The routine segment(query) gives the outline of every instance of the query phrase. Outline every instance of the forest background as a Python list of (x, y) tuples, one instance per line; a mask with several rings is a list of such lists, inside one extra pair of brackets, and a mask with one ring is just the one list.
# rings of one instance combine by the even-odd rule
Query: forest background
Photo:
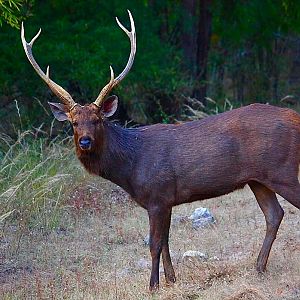
[(271, 103), (277, 105), (297, 107), (300, 89), (300, 2), (295, 0), (212, 1), (208, 0), (159, 0), (65, 1), (54, 0), (48, 1), (10, 0), (0, 2), (1, 11), (0, 102), (1, 131), (13, 135), (17, 130), (43, 126), (44, 130), (48, 130), (52, 117), (46, 101), (57, 101), (29, 64), (22, 48), (19, 29), (21, 20), (25, 22), (26, 37), (29, 41), (41, 27), (42, 33), (32, 52), (43, 70), (50, 64), (51, 78), (68, 90), (77, 101), (84, 103), (93, 101), (101, 89), (109, 81), (109, 65), (112, 65), (116, 73), (120, 72), (126, 63), (129, 52), (129, 43), (127, 37), (118, 27), (113, 17), (117, 16), (127, 27), (129, 23), (126, 9), (130, 9), (135, 19), (137, 34), (137, 53), (134, 66), (127, 78), (114, 92), (119, 96), (121, 104), (119, 112), (116, 116), (122, 123), (132, 120), (134, 124), (145, 124), (159, 122), (170, 123), (179, 120), (190, 119), (255, 102)]

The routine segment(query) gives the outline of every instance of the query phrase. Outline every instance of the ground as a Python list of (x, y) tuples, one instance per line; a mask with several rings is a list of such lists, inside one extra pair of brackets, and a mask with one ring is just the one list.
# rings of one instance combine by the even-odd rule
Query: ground
[[(269, 259), (267, 272), (260, 276), (255, 269), (255, 263), (265, 232), (265, 221), (251, 191), (247, 188), (219, 198), (174, 207), (170, 238), (170, 245), (177, 281), (173, 286), (166, 286), (162, 270), (161, 275), (161, 289), (153, 295), (148, 292), (148, 283), (150, 276), (150, 256), (148, 247), (143, 241), (148, 232), (148, 220), (146, 212), (135, 204), (122, 190), (105, 180), (93, 178), (91, 183), (77, 186), (75, 192), (70, 196), (64, 209), (64, 223), (56, 230), (31, 229), (20, 233), (12, 225), (4, 229), (0, 241), (0, 299), (171, 299), (224, 299), (228, 300), (251, 299), (300, 299), (300, 232), (299, 228), (300, 212), (282, 199), (279, 199), (285, 211), (285, 215)], [(188, 216), (199, 206), (209, 208), (216, 219), (216, 224), (206, 228), (194, 230), (189, 222), (180, 222), (180, 216)], [(208, 255), (208, 261), (181, 261), (182, 254), (188, 250), (198, 250)]]

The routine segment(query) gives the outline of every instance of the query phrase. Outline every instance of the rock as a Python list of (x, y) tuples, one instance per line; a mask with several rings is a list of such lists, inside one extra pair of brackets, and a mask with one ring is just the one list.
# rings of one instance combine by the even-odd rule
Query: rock
[(194, 259), (205, 261), (209, 258), (208, 257), (207, 254), (201, 253), (203, 252), (190, 250), (188, 251), (186, 251), (182, 256), (182, 260), (185, 261), (192, 261)]
[(213, 224), (216, 222), (212, 219), (205, 218), (203, 219), (198, 219), (193, 221), (192, 225), (194, 229), (202, 228), (206, 227), (211, 224)]
[(203, 207), (198, 207), (200, 208), (196, 208), (194, 212), (193, 212), (191, 216), (189, 216), (189, 219), (194, 220), (196, 220), (200, 218), (207, 218), (212, 216), (208, 209)]
[(188, 219), (192, 220), (192, 224), (193, 228), (197, 229), (198, 228), (202, 228), (215, 223), (215, 219), (207, 208), (200, 207), (200, 208), (195, 209), (191, 216), (188, 217)]
[(209, 260), (212, 261), (220, 261), (220, 258), (216, 256), (212, 256), (214, 257), (210, 257)]
[(144, 246), (149, 246), (150, 244), (150, 235), (148, 234), (149, 235), (145, 236), (144, 240), (143, 238)]
[(57, 236), (58, 235), (62, 235), (67, 236), (68, 234), (67, 229), (63, 227), (60, 227), (56, 229)]

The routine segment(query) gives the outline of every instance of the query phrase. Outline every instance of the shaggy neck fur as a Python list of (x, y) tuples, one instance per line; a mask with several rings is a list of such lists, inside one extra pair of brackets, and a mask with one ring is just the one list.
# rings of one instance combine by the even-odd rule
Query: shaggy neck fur
[(135, 162), (136, 152), (142, 142), (139, 133), (139, 129), (126, 129), (116, 125), (107, 121), (104, 121), (103, 126), (103, 131), (102, 135), (96, 138), (96, 145), (92, 151), (83, 151), (77, 148), (77, 156), (88, 172), (98, 175), (111, 181), (120, 186), (129, 193), (133, 193), (130, 182), (133, 167)]

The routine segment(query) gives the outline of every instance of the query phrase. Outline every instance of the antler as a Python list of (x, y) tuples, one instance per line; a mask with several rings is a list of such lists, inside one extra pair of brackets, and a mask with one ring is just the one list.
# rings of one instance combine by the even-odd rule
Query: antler
[(71, 108), (73, 108), (76, 104), (74, 100), (72, 99), (71, 95), (60, 86), (51, 80), (49, 76), (49, 65), (47, 68), (46, 74), (43, 72), (37, 63), (33, 56), (32, 51), (32, 47), (35, 41), (39, 36), (41, 32), (41, 28), (38, 32), (28, 44), (25, 39), (23, 22), (22, 21), (21, 32), (21, 38), (24, 50), (27, 57), (29, 61), (37, 73), (46, 83), (52, 91), (63, 103), (64, 104)]
[(127, 63), (123, 71), (114, 80), (114, 73), (112, 68), (110, 65), (111, 74), (111, 78), (109, 82), (101, 91), (97, 98), (94, 102), (95, 105), (100, 106), (102, 102), (108, 93), (122, 80), (123, 80), (130, 70), (133, 64), (136, 51), (136, 35), (134, 21), (130, 11), (128, 10), (127, 10), (129, 15), (131, 27), (131, 32), (126, 29), (120, 22), (117, 17), (116, 19), (117, 23), (122, 30), (126, 33), (130, 40), (131, 48), (131, 50), (129, 58)]

